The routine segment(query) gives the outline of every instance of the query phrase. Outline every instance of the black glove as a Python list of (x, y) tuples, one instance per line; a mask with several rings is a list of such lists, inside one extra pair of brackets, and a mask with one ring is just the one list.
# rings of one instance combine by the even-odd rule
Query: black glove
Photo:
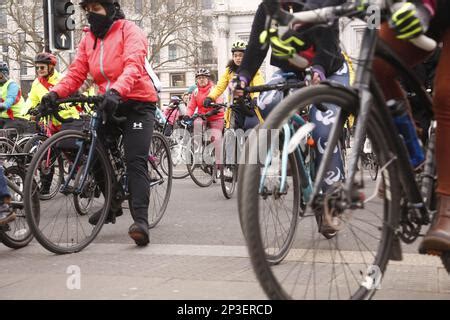
[(7, 109), (4, 104), (5, 103), (0, 103), (0, 112), (2, 112), (6, 110), (7, 110)]
[(43, 116), (51, 114), (56, 107), (56, 102), (59, 98), (56, 92), (50, 91), (50, 92), (44, 95), (41, 100), (40, 104), (38, 108), (39, 113)]
[(120, 95), (116, 90), (112, 89), (109, 89), (104, 95), (104, 99), (101, 105), (101, 110), (106, 112), (107, 114), (112, 115), (114, 114), (117, 108), (121, 101), (121, 99)]
[(189, 116), (185, 115), (183, 116), (182, 117), (182, 121), (185, 122), (189, 122), (191, 119)]
[(205, 98), (205, 99), (203, 103), (204, 108), (205, 107), (209, 107), (214, 101), (212, 98), (209, 97)]

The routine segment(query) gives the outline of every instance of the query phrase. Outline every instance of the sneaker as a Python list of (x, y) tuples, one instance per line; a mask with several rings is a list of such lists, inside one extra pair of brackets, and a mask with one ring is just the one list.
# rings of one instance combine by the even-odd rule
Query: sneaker
[(139, 225), (137, 223), (133, 223), (130, 227), (128, 232), (130, 237), (135, 241), (136, 245), (141, 246), (145, 246), (149, 244), (149, 234), (148, 229), (143, 228)]
[(12, 221), (16, 218), (15, 212), (13, 212), (8, 204), (2, 204), (4, 205), (0, 205), (0, 225), (5, 225)]

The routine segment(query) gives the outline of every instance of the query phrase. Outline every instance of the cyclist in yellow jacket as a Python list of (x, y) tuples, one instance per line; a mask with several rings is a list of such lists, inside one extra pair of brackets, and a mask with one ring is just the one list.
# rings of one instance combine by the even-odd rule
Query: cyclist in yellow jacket
[[(231, 50), (232, 54), (232, 59), (228, 64), (225, 71), (220, 78), (217, 84), (214, 88), (208, 95), (204, 102), (204, 106), (208, 106), (212, 102), (216, 101), (217, 98), (223, 94), (235, 76), (238, 69), (242, 61), (247, 47), (247, 43), (242, 41), (238, 41), (234, 43), (233, 42)], [(236, 126), (243, 129), (246, 116), (252, 117), (252, 116), (256, 117), (256, 115), (248, 110), (238, 110), (241, 112), (236, 112)], [(265, 83), (264, 79), (259, 70), (258, 70), (249, 85), (254, 86), (264, 85)], [(250, 96), (256, 105), (256, 100), (260, 93), (253, 93)]]
[[(32, 84), (30, 92), (26, 103), (27, 109), (36, 108), (40, 103), (43, 96), (48, 93), (50, 89), (60, 81), (62, 77), (55, 68), (57, 63), (56, 57), (50, 53), (44, 52), (37, 54), (34, 61), (37, 75), (37, 77)], [(58, 113), (64, 119), (72, 118), (79, 119), (79, 111), (74, 107), (68, 107)], [(61, 123), (52, 116), (49, 126), (50, 130), (53, 134), (59, 131), (61, 127)]]
[(15, 128), (20, 135), (28, 126), (28, 121), (25, 115), (25, 103), (19, 86), (16, 82), (9, 78), (9, 68), (7, 62), (0, 62), (0, 128), (4, 129)]

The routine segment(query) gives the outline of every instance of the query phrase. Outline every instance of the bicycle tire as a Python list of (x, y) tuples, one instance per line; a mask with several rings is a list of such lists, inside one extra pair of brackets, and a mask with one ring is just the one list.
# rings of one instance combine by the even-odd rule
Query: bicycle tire
[[(150, 188), (150, 203), (154, 203), (153, 207), (149, 206), (149, 209), (153, 212), (149, 212), (149, 229), (153, 228), (160, 222), (166, 211), (170, 198), (172, 186), (173, 170), (170, 149), (166, 139), (163, 135), (157, 132), (154, 132), (152, 138), (152, 143), (150, 151), (152, 155), (159, 159), (159, 164), (154, 162), (149, 158), (149, 173), (151, 179), (155, 174), (153, 166), (156, 166), (156, 170), (160, 165), (166, 169), (162, 170), (166, 175), (162, 184), (158, 184)], [(163, 184), (167, 187), (163, 190), (164, 198), (162, 202), (157, 200), (155, 196), (159, 190), (158, 188)], [(159, 151), (154, 149), (158, 147), (158, 146), (159, 143)], [(130, 208), (133, 208), (129, 202)], [(157, 151), (157, 154), (154, 152)]]
[[(234, 193), (236, 188), (238, 168), (237, 161), (237, 143), (235, 134), (233, 130), (225, 130), (224, 137), (222, 143), (222, 152), (223, 162), (220, 168), (220, 176), (221, 186), (222, 192), (226, 199), (231, 199)], [(228, 161), (227, 154), (227, 147), (231, 137), (234, 141), (234, 145), (233, 149), (234, 155), (230, 161)], [(231, 177), (225, 174), (226, 170), (228, 174), (231, 173)], [(228, 164), (227, 162), (232, 162)]]
[[(40, 227), (40, 223), (47, 223), (44, 228), (54, 221), (53, 217), (47, 224), (48, 219), (41, 214), (50, 214), (47, 210), (43, 210), (43, 205), (49, 201), (43, 201), (40, 205), (41, 207), (39, 213), (33, 212), (31, 197), (37, 192), (37, 187), (33, 187), (33, 180), (35, 173), (39, 169), (41, 158), (45, 157), (49, 148), (57, 149), (63, 140), (74, 141), (87, 141), (86, 144), (90, 145), (90, 140), (88, 136), (80, 131), (72, 130), (65, 130), (54, 135), (46, 140), (36, 152), (28, 168), (27, 174), (25, 178), (24, 199), (27, 221), (36, 239), (43, 247), (51, 252), (58, 254), (65, 254), (79, 252), (91, 243), (99, 233), (105, 221), (109, 209), (112, 196), (112, 182), (111, 178), (113, 174), (109, 158), (102, 146), (98, 142), (95, 151), (95, 159), (99, 161), (98, 168), (105, 171), (100, 173), (105, 183), (104, 189), (102, 193), (105, 201), (101, 206), (101, 213), (98, 221), (95, 226), (86, 225), (92, 229), (91, 233), (83, 240), (73, 245), (73, 241), (78, 239), (78, 233), (76, 239), (69, 237), (69, 231), (74, 231), (67, 226), (67, 242), (55, 243), (50, 239), (52, 234), (48, 236), (44, 234)], [(78, 219), (82, 217), (75, 213), (74, 218), (76, 219), (75, 228), (78, 232), (79, 224), (84, 229)], [(67, 216), (65, 221), (69, 221), (69, 212), (64, 212)], [(56, 217), (61, 213), (55, 207)], [(73, 201), (69, 198), (65, 200), (70, 202)], [(66, 197), (70, 196), (59, 193)], [(63, 227), (64, 232), (66, 227)], [(70, 209), (67, 205), (66, 208)]]
[[(31, 160), (33, 154), (36, 152), (40, 145), (42, 145), (48, 138), (47, 136), (39, 134), (39, 135), (32, 136), (27, 142), (24, 147), (23, 150), (24, 153), (28, 153), (30, 154), (30, 158)], [(62, 181), (64, 176), (63, 168), (61, 162), (58, 168), (58, 173), (60, 177), (59, 183), (55, 185), (52, 191), (47, 194), (38, 193), (41, 200), (47, 200), (51, 199), (57, 194)]]
[[(16, 216), (15, 220), (6, 225), (0, 227), (0, 242), (1, 242), (8, 247), (14, 249), (18, 249), (22, 248), (26, 246), (31, 242), (33, 238), (33, 234), (27, 223), (24, 209), (22, 208), (20, 213), (16, 212)], [(25, 171), (16, 166), (13, 166), (6, 168), (4, 173), (8, 180), (10, 176), (17, 176), (21, 178), (22, 184), (22, 188), (25, 178)], [(20, 201), (24, 197), (21, 195), (15, 195), (14, 192), (10, 192), (14, 201)], [(36, 210), (39, 203), (36, 195), (33, 200), (33, 204)]]
[[(173, 179), (183, 179), (189, 176), (189, 172), (187, 166), (190, 150), (185, 146), (189, 146), (190, 135), (189, 131), (185, 129), (177, 128), (172, 132), (171, 138), (170, 136), (167, 141), (171, 141), (170, 146), (173, 169), (172, 172)], [(183, 134), (177, 134), (179, 131), (183, 131)], [(178, 138), (173, 138), (176, 133)]]
[[(276, 269), (268, 262), (262, 241), (259, 221), (257, 196), (254, 190), (258, 190), (259, 180), (254, 178), (258, 174), (256, 165), (249, 166), (241, 173), (244, 175), (240, 192), (239, 210), (246, 212), (241, 216), (246, 220), (243, 224), (252, 265), (260, 284), (269, 298), (274, 299), (292, 299), (294, 294), (299, 293), (294, 288), (288, 289), (282, 286), (291, 286), (297, 282), (291, 283), (281, 277), (277, 278), (275, 273), (283, 271), (283, 267)], [(308, 105), (327, 102), (334, 104), (351, 113), (356, 114), (355, 106), (359, 106), (357, 96), (350, 91), (342, 88), (325, 85), (318, 85), (301, 89), (284, 99), (269, 115), (262, 128), (277, 128), (293, 114)], [(382, 272), (375, 274), (381, 277), (388, 263), (394, 237), (394, 233), (399, 219), (398, 215), (400, 200), (400, 185), (398, 181), (396, 165), (389, 165), (382, 174), (388, 183), (384, 194), (383, 213), (381, 220), (381, 239), (375, 243), (375, 254), (370, 251), (367, 252), (374, 257), (371, 266)], [(383, 164), (392, 159), (392, 154), (389, 149), (393, 143), (386, 138), (385, 118), (376, 106), (373, 108), (368, 132), (373, 140), (378, 142), (381, 162)], [(372, 297), (376, 289), (367, 285), (368, 283), (355, 281), (353, 290), (348, 289), (350, 299), (362, 299)], [(300, 266), (315, 268), (315, 259), (309, 264), (307, 253), (312, 249), (308, 248), (303, 251), (297, 250), (305, 253), (300, 258), (306, 257), (306, 262), (295, 264), (297, 260), (287, 261), (284, 268), (296, 267)], [(326, 261), (319, 265), (326, 270), (331, 267), (334, 272), (335, 263), (333, 259), (331, 265)], [(321, 242), (330, 246), (338, 241), (340, 233), (332, 239)], [(314, 243), (312, 260), (322, 251), (315, 249), (319, 246)], [(249, 154), (255, 151), (256, 145), (252, 144), (250, 148)], [(345, 279), (349, 286), (345, 268), (346, 264), (343, 264)], [(334, 278), (332, 277), (328, 295), (331, 296), (331, 288)], [(361, 253), (362, 263), (367, 265), (362, 251)], [(306, 288), (308, 290), (312, 276), (309, 276)], [(313, 299), (317, 295), (316, 287), (314, 286)], [(326, 285), (329, 281), (320, 278)], [(375, 95), (377, 103), (380, 95)], [(314, 273), (314, 285), (316, 285), (316, 278)], [(310, 297), (305, 293), (306, 299)], [(363, 280), (367, 280), (367, 274)], [(330, 254), (332, 258), (333, 249)], [(336, 289), (338, 287), (336, 278)], [(342, 259), (346, 257), (338, 256)]]
[[(196, 184), (200, 187), (210, 187), (215, 180), (214, 176), (216, 171), (214, 164), (206, 164), (203, 157), (204, 150), (203, 146), (199, 147), (195, 141), (195, 138), (190, 141), (192, 142), (191, 147), (195, 149), (190, 154), (191, 158), (187, 166), (189, 174), (191, 178), (194, 182)], [(198, 158), (195, 151), (200, 152), (200, 147), (202, 155), (200, 161)], [(200, 180), (202, 176), (206, 177), (204, 181)], [(200, 175), (197, 177), (197, 173)]]

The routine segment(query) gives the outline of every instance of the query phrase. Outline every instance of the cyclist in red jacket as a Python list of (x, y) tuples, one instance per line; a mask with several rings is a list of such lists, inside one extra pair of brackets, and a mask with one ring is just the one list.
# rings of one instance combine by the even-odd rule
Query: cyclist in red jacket
[[(191, 118), (196, 109), (198, 114), (204, 114), (212, 110), (211, 108), (204, 107), (204, 101), (207, 97), (214, 87), (214, 83), (210, 79), (211, 75), (210, 70), (201, 67), (196, 73), (196, 77), (197, 87), (192, 94), (187, 110), (185, 118)], [(223, 109), (221, 109), (216, 115), (210, 116), (207, 120), (207, 127), (211, 132), (214, 144), (216, 165), (219, 167), (221, 163), (221, 153), (222, 149), (221, 145), (222, 141), (222, 134), (224, 123), (224, 114)], [(214, 102), (219, 103), (223, 102), (221, 98), (219, 98)]]
[[(99, 93), (104, 95), (103, 107), (108, 113), (127, 118), (125, 123), (121, 124), (123, 132), (123, 139), (133, 211), (134, 222), (129, 229), (129, 235), (138, 245), (143, 246), (149, 244), (148, 221), (149, 193), (149, 181), (147, 160), (153, 129), (154, 115), (158, 99), (157, 93), (150, 77), (144, 67), (148, 49), (147, 37), (144, 33), (135, 23), (126, 20), (118, 2), (111, 0), (81, 0), (80, 5), (86, 14), (90, 27), (79, 44), (76, 58), (70, 66), (67, 74), (42, 100), (42, 105), (49, 108), (58, 98), (64, 98), (76, 92), (90, 73), (99, 89)], [(102, 128), (100, 134), (117, 135), (117, 124), (107, 122), (106, 126)], [(122, 214), (121, 204), (113, 201), (110, 215), (118, 216)], [(95, 213), (90, 217), (89, 222), (94, 225), (98, 222), (99, 214)]]

